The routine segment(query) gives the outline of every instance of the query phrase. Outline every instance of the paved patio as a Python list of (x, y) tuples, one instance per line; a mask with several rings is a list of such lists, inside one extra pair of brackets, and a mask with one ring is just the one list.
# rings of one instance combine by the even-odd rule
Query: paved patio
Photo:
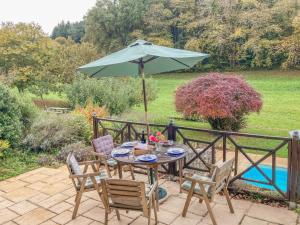
[[(69, 178), (66, 167), (62, 167), (58, 169), (41, 168), (4, 181), (0, 182), (0, 224), (13, 225), (17, 224), (24, 225), (32, 225), (41, 224), (46, 225), (65, 224), (92, 225), (103, 224), (104, 220), (104, 210), (98, 196), (95, 192), (85, 193), (82, 200), (76, 220), (71, 220), (75, 192)], [(218, 196), (213, 206), (213, 210), (216, 216), (219, 225), (289, 225), (300, 225), (297, 214), (284, 208), (277, 208), (242, 200), (233, 200), (235, 214), (230, 214), (224, 197)], [(160, 181), (161, 185), (167, 188), (169, 195), (168, 199), (160, 206), (160, 210), (158, 214), (159, 224), (165, 224), (180, 225), (184, 224), (193, 225), (209, 225), (211, 222), (204, 205), (193, 199), (186, 218), (180, 216), (185, 200), (186, 194), (179, 194), (179, 185), (173, 182), (161, 179)], [(129, 224), (136, 225), (147, 224), (147, 219), (136, 212), (122, 213), (120, 223), (113, 212), (109, 217), (109, 225), (124, 224)], [(145, 180), (146, 176), (137, 174), (137, 179)]]

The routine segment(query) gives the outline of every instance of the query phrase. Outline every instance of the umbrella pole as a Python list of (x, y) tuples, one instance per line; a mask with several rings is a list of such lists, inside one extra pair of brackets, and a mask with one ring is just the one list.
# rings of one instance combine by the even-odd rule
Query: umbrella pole
[(142, 79), (143, 94), (144, 102), (144, 113), (146, 114), (144, 114), (146, 126), (147, 132), (147, 136), (149, 139), (150, 133), (149, 123), (148, 120), (147, 103), (146, 88), (145, 79), (144, 68), (144, 64), (142, 60), (141, 59), (139, 64), (140, 68), (140, 72)]

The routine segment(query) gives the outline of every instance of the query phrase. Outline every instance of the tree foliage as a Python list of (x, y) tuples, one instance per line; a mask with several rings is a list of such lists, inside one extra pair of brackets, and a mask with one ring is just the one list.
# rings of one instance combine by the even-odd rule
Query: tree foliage
[(202, 118), (206, 119), (209, 122), (213, 129), (230, 130), (237, 131), (245, 126), (245, 121), (244, 117), (251, 112), (259, 112), (262, 106), (262, 101), (259, 94), (249, 85), (244, 80), (237, 76), (232, 75), (228, 76), (216, 73), (211, 73), (206, 76), (197, 78), (189, 83), (180, 87), (176, 90), (175, 101), (177, 111), (183, 113), (185, 117)]
[(55, 26), (52, 32), (51, 37), (53, 39), (55, 39), (59, 37), (63, 37), (67, 39), (70, 38), (76, 42), (76, 43), (80, 43), (85, 33), (84, 21), (76, 22), (73, 23), (68, 21), (67, 22), (63, 21), (56, 26)]
[(100, 0), (88, 13), (85, 19), (86, 29), (86, 39), (97, 46), (98, 50), (107, 53), (123, 47), (138, 38), (144, 38), (157, 44), (206, 52), (211, 55), (207, 69), (222, 69), (273, 68), (277, 67), (288, 68), (299, 68), (299, 21), (299, 17), (294, 6), (294, 0), (243, 0), (239, 1), (229, 0), (145, 0), (141, 1), (129, 0)]
[(38, 25), (21, 23), (15, 24), (7, 23), (0, 26), (0, 75), (8, 85), (17, 87), (19, 91), (29, 90), (42, 98), (42, 96), (50, 91), (57, 91), (59, 88), (59, 84), (72, 82), (75, 76), (77, 67), (87, 63), (96, 58), (97, 52), (95, 48), (90, 44), (85, 42), (80, 44), (76, 43), (71, 39), (67, 39), (63, 37), (59, 37), (53, 40), (46, 36)]

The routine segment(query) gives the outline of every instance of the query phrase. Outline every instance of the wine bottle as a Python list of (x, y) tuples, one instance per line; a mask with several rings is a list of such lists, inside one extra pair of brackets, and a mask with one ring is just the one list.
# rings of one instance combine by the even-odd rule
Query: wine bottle
[(142, 130), (141, 143), (145, 144), (146, 142), (144, 130), (143, 132)]

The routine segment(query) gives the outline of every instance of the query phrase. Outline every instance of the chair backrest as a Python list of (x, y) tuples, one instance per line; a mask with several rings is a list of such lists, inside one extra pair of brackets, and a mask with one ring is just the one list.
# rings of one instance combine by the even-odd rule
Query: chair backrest
[(108, 156), (110, 156), (112, 151), (114, 147), (113, 139), (111, 135), (106, 135), (92, 140), (92, 144), (95, 152), (107, 155)]
[[(70, 175), (82, 175), (83, 173), (80, 168), (80, 166), (73, 153), (69, 153), (67, 157), (66, 163), (69, 171)], [(72, 181), (72, 182), (75, 188), (76, 188), (76, 184), (73, 178)], [(80, 184), (82, 180), (82, 178), (78, 178), (77, 181)]]
[(215, 170), (213, 175), (213, 179), (216, 183), (216, 193), (217, 193), (223, 189), (225, 185), (226, 186), (227, 186), (229, 181), (230, 181), (231, 171), (232, 173), (233, 164), (235, 159), (233, 157), (232, 159), (225, 161), (226, 162), (220, 161), (215, 164)]
[(148, 210), (146, 196), (145, 183), (143, 182), (129, 180), (111, 179), (104, 180), (100, 180), (103, 188), (104, 199), (106, 199), (107, 204), (105, 204), (107, 208), (113, 207), (121, 209), (134, 210), (141, 210), (146, 217), (148, 214)]

